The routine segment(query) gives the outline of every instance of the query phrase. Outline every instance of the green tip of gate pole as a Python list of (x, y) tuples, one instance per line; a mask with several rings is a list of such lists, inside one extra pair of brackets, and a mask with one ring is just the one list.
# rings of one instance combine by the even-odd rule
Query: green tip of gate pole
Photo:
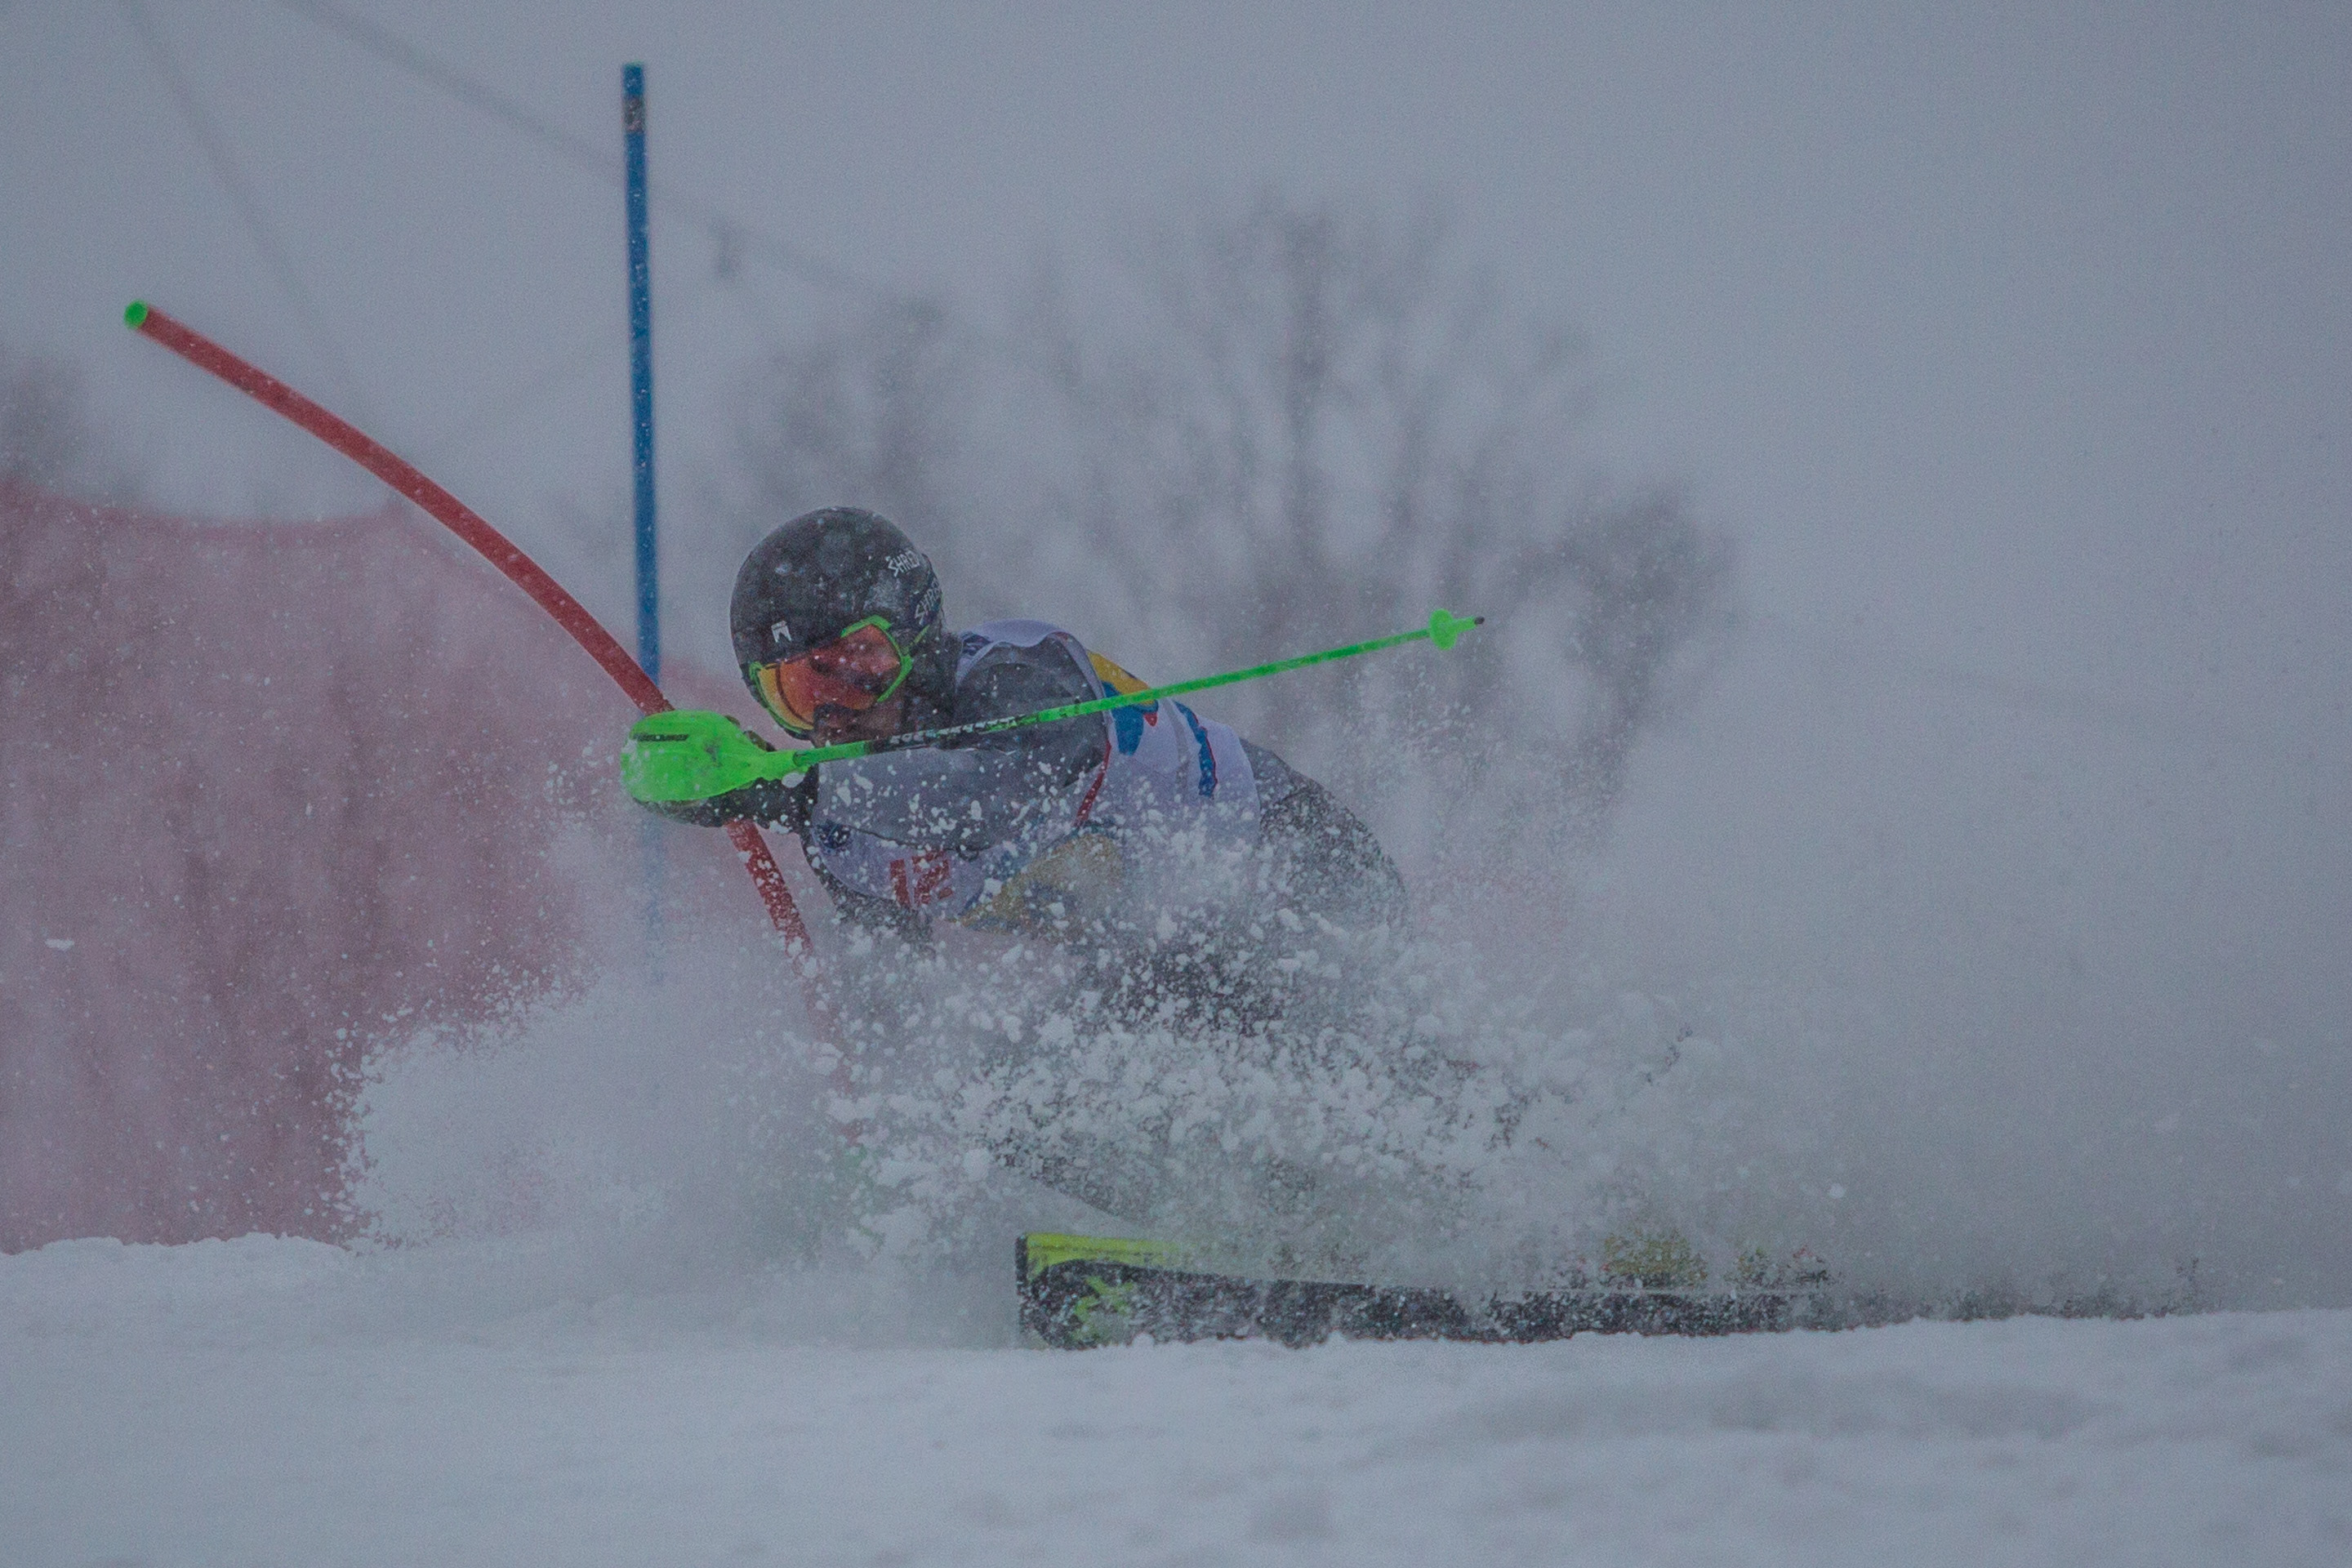
[(1428, 626), (1428, 634), (1431, 641), (1440, 651), (1450, 650), (1462, 634), (1484, 624), (1484, 616), (1455, 617), (1442, 608), (1433, 612)]
[(139, 329), (147, 318), (150, 307), (142, 300), (132, 300), (124, 311), (125, 325), (134, 330)]

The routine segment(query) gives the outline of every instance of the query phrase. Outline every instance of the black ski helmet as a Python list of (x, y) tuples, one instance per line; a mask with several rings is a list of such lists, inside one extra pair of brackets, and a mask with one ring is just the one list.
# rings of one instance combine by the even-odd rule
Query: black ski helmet
[(778, 526), (752, 549), (739, 571), (730, 605), (730, 626), (737, 668), (757, 694), (751, 668), (801, 654), (840, 637), (847, 628), (877, 616), (886, 618), (893, 639), (912, 662), (905, 685), (914, 695), (940, 704), (951, 688), (957, 647), (942, 628), (940, 587), (929, 561), (894, 524), (869, 510), (833, 506), (804, 514)]

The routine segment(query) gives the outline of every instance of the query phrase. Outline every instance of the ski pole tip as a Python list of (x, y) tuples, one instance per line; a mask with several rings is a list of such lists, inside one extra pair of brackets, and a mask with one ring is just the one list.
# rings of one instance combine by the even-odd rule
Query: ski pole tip
[(1440, 651), (1450, 650), (1463, 633), (1484, 624), (1485, 616), (1457, 617), (1442, 608), (1433, 612), (1427, 629), (1430, 640)]
[(133, 330), (141, 328), (150, 313), (150, 308), (145, 301), (133, 300), (126, 308), (124, 313), (125, 325)]

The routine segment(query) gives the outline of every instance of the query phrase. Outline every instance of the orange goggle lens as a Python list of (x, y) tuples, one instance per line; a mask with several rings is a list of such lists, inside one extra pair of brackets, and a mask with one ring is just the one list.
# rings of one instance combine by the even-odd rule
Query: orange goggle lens
[(829, 706), (855, 712), (869, 709), (893, 693), (906, 674), (908, 661), (881, 625), (868, 624), (856, 627), (835, 641), (794, 658), (752, 667), (751, 672), (761, 700), (781, 724), (800, 734), (813, 730), (822, 710)]

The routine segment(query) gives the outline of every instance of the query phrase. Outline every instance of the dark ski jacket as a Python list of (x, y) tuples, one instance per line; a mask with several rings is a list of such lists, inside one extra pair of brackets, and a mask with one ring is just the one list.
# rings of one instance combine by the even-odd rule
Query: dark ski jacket
[[(970, 858), (995, 846), (1060, 836), (1120, 744), (1120, 710), (985, 734), (954, 744), (898, 752), (814, 769), (793, 785), (768, 780), (701, 801), (652, 805), (673, 820), (711, 826), (740, 818), (793, 832), (843, 915), (858, 923), (919, 940), (929, 933), (921, 885), (900, 874), (883, 890), (853, 887), (826, 864), (850, 828), (906, 847), (910, 857)], [(1238, 741), (1254, 784), (1257, 834), (1279, 865), (1283, 904), (1358, 924), (1398, 919), (1404, 900), (1398, 875), (1369, 829), (1321, 786), (1263, 747)], [(962, 657), (946, 700), (909, 703), (908, 728), (929, 728), (1032, 712), (1098, 696), (1108, 677), (1133, 680), (1057, 630), (1028, 623), (997, 623), (964, 636)], [(1001, 626), (1024, 626), (1054, 633), (1033, 640), (988, 635)], [(1048, 937), (1067, 921), (1037, 921)]]

